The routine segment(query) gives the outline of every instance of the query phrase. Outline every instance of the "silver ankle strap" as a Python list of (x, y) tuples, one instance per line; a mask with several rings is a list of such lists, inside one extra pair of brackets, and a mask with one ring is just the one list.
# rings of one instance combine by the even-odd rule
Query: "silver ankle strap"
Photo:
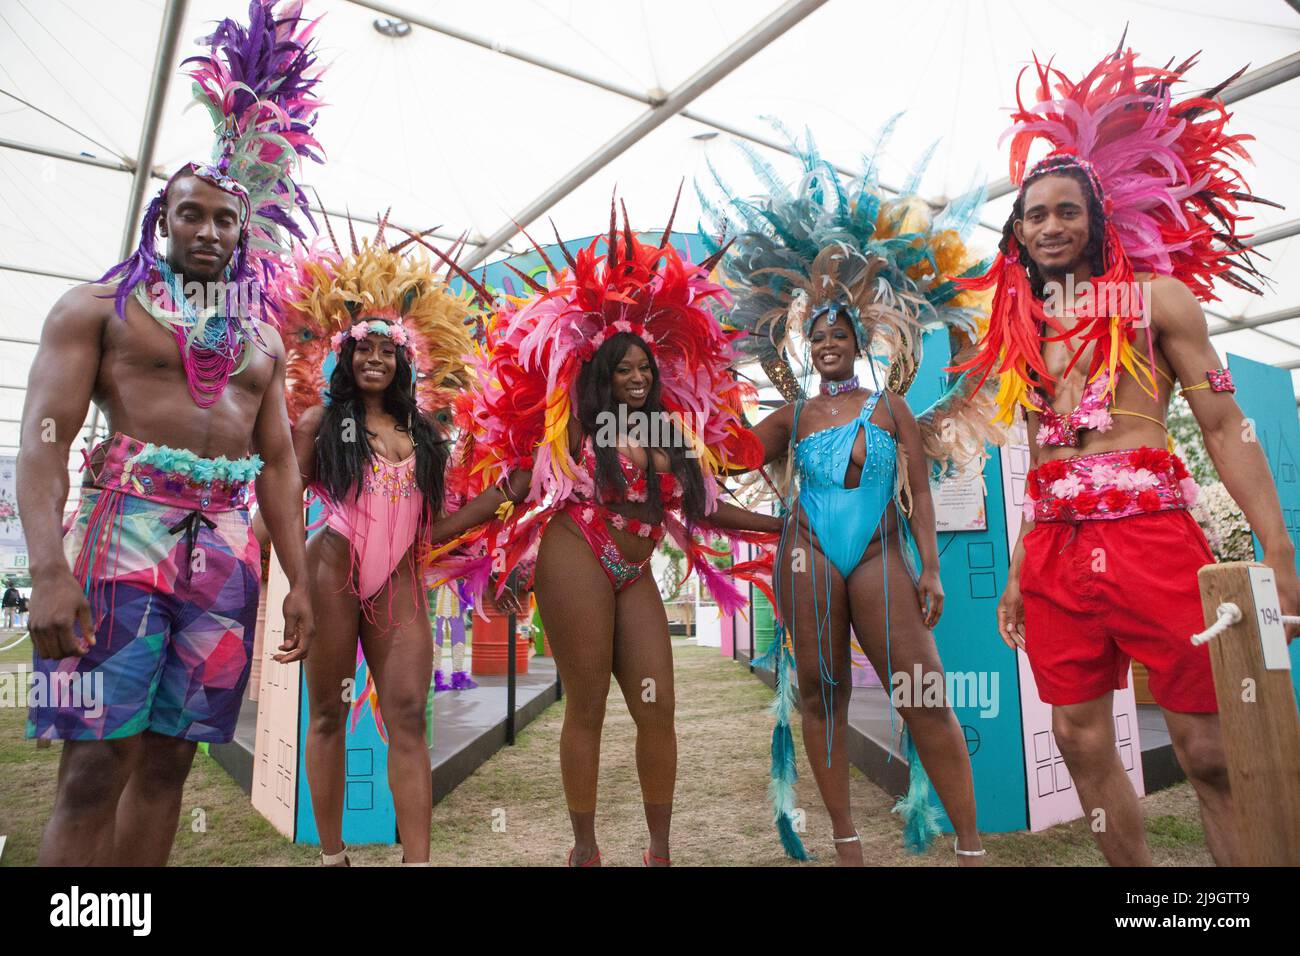
[(344, 862), (347, 858), (347, 847), (345, 843), (342, 849), (338, 852), (334, 854), (325, 854), (322, 850), (320, 853), (320, 860), (322, 865), (329, 866), (334, 866)]
[(860, 836), (856, 831), (851, 837), (833, 837), (833, 843), (838, 844), (845, 844), (857, 842), (861, 843)]
[(958, 847), (959, 838), (954, 837), (954, 850), (956, 854), (960, 856), (977, 857), (981, 857), (986, 856), (986, 850), (982, 848), (978, 850), (963, 850)]

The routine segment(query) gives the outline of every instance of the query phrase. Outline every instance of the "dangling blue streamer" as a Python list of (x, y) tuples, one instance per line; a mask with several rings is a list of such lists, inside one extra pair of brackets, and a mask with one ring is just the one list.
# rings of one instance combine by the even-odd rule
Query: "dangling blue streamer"
[[(784, 623), (777, 620), (773, 646), (768, 652), (752, 661), (754, 667), (772, 667), (775, 675), (776, 691), (770, 710), (775, 720), (771, 743), (771, 776), (768, 792), (772, 807), (774, 821), (784, 850), (791, 859), (806, 860), (811, 859), (795, 829), (794, 819), (797, 773), (796, 757), (790, 718), (794, 706), (795, 694), (792, 677), (792, 659), (787, 647)], [(779, 567), (774, 570), (774, 590), (779, 591)], [(783, 530), (781, 545), (786, 538)]]
[(794, 827), (795, 785), (797, 778), (796, 757), (790, 719), (794, 704), (791, 657), (786, 647), (783, 627), (778, 626), (776, 634), (776, 695), (771, 709), (775, 718), (771, 749), (771, 781), (769, 785), (769, 797), (772, 804), (774, 819), (784, 850), (789, 857), (798, 860), (806, 860), (810, 858)]

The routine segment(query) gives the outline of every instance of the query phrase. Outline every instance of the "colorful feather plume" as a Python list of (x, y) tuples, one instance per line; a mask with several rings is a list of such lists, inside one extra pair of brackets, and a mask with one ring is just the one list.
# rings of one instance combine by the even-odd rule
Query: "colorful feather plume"
[[(978, 274), (985, 267), (965, 244), (985, 197), (983, 188), (973, 188), (937, 215), (914, 192), (930, 156), (923, 160), (903, 193), (889, 197), (877, 182), (876, 162), (898, 117), (885, 125), (860, 177), (850, 180), (820, 155), (810, 133), (802, 144), (774, 122), (802, 166), (796, 183), (787, 185), (770, 165), (751, 150), (742, 146), (765, 193), (757, 198), (740, 197), (713, 170), (714, 186), (723, 199), (713, 202), (697, 183), (701, 204), (717, 229), (734, 228), (739, 232), (719, 268), (736, 303), (728, 321), (746, 334), (737, 344), (742, 352), (757, 359), (787, 400), (796, 401), (804, 391), (788, 364), (792, 352), (803, 351), (812, 318), (829, 309), (851, 321), (861, 350), (888, 364), (887, 387), (902, 394), (909, 388), (923, 357), (923, 332), (946, 326), (957, 350), (974, 345), (982, 323), (982, 297), (959, 288), (956, 278)], [(1002, 443), (1004, 430), (991, 427), (983, 415), (992, 403), (992, 384), (988, 394), (959, 379), (939, 403), (918, 416), (933, 470), (941, 476), (978, 474), (986, 458), (985, 442)]]
[(774, 668), (776, 690), (770, 709), (774, 722), (771, 746), (771, 778), (768, 790), (774, 821), (784, 850), (790, 858), (803, 861), (811, 859), (798, 834), (795, 824), (797, 767), (791, 720), (797, 696), (793, 683), (793, 660), (783, 624), (778, 621), (772, 648), (768, 653), (752, 660), (755, 668)]
[(422, 251), (403, 251), (409, 240), (387, 247), (384, 238), (386, 214), (373, 239), (353, 240), (350, 253), (318, 242), (314, 248), (298, 250), (290, 267), (281, 274), (274, 290), (285, 317), (280, 330), (286, 350), (286, 382), (290, 419), (295, 423), (302, 412), (323, 400), (326, 389), (323, 367), (332, 336), (367, 318), (387, 318), (400, 321), (413, 337), (417, 355), (417, 400), (422, 411), (450, 423), (455, 396), (471, 381), (467, 362), (473, 346), (473, 327), (480, 313), (472, 293), (456, 294)]
[[(1202, 301), (1215, 301), (1214, 279), (1259, 295), (1265, 280), (1253, 262), (1240, 227), (1249, 218), (1239, 211), (1239, 203), (1268, 203), (1252, 194), (1234, 163), (1250, 160), (1244, 144), (1253, 137), (1226, 131), (1230, 116), (1218, 95), (1240, 72), (1202, 94), (1175, 101), (1172, 90), (1196, 61), (1194, 56), (1173, 69), (1140, 65), (1131, 48), (1106, 57), (1077, 81), (1034, 57), (1034, 101), (1027, 106), (1018, 81), (1013, 123), (1002, 138), (1011, 137), (1010, 178), (1022, 191), (1032, 180), (1065, 163), (1086, 170), (1106, 214), (1104, 273), (1091, 281), (1117, 288), (1133, 288), (1136, 272), (1171, 276), (1184, 283)], [(1130, 365), (1139, 309), (1081, 319), (1072, 329), (1046, 314), (1031, 289), (1015, 239), (1004, 239), (1000, 254), (985, 274), (960, 282), (969, 291), (995, 290), (989, 329), (975, 355), (954, 368), (979, 378), (1004, 377), (998, 400), (1000, 418), (1009, 424), (1017, 405), (1029, 406), (1025, 389), (1036, 383), (1051, 392), (1055, 383), (1041, 357), (1042, 335), (1081, 336), (1072, 366), (1095, 342), (1089, 377), (1106, 368), (1113, 384), (1116, 366)], [(1050, 147), (1048, 157), (1027, 171), (1029, 151), (1037, 139)]]
[(924, 853), (941, 830), (939, 809), (935, 804), (933, 787), (917, 753), (910, 730), (906, 729), (903, 734), (905, 755), (909, 768), (909, 785), (907, 793), (897, 801), (891, 811), (901, 816), (904, 826), (903, 838), (904, 846), (911, 852), (918, 854)]
[[(294, 217), (299, 214), (315, 229), (305, 194), (292, 176), (303, 158), (322, 162), (321, 147), (311, 134), (321, 102), (314, 93), (324, 68), (317, 66), (313, 34), (318, 20), (306, 21), (301, 15), (303, 0), (291, 0), (275, 12), (276, 0), (250, 0), (248, 26), (225, 18), (205, 40), (210, 52), (186, 59), (181, 66), (191, 65), (195, 101), (210, 113), (216, 138), (210, 163), (188, 163), (175, 173), (149, 203), (142, 221), (138, 246), (131, 256), (108, 271), (99, 282), (116, 283), (115, 304), (119, 316), (125, 317), (125, 302), (135, 288), (147, 279), (157, 260), (157, 227), (165, 209), (168, 189), (179, 175), (191, 173), (240, 198), (243, 212), (241, 233), (226, 275), (231, 282), (267, 285), (288, 260), (290, 237), (306, 242), (307, 234)], [(238, 321), (247, 327), (247, 337), (260, 342), (248, 305), (253, 295), (240, 295)], [(275, 298), (262, 296), (263, 318), (276, 324), (279, 318)]]
[[(753, 388), (730, 374), (735, 333), (723, 327), (714, 311), (729, 306), (728, 293), (708, 277), (715, 260), (691, 264), (670, 244), (672, 216), (659, 244), (646, 243), (632, 231), (624, 208), (621, 231), (612, 202), (609, 233), (572, 255), (560, 244), (565, 263), (559, 267), (538, 247), (548, 271), (543, 282), (518, 272), (532, 293), (530, 297), (505, 296), (486, 325), (473, 368), (477, 387), (456, 405), (463, 437), (448, 477), (449, 488), (463, 500), (505, 480), (513, 470), (532, 469), (531, 487), (522, 508), (507, 509), (477, 537), (476, 550), (450, 554), (446, 545), (429, 557), (437, 562), (430, 584), (464, 574), (476, 582), (486, 582), (485, 554), (505, 554), (495, 570), (501, 581), (525, 557), (533, 553), (548, 518), (576, 493), (591, 494), (591, 479), (570, 454), (570, 428), (579, 372), (606, 337), (622, 331), (640, 335), (653, 350), (660, 376), (662, 405), (690, 441), (704, 476), (707, 512), (713, 511), (718, 493), (717, 477), (761, 464), (762, 445), (743, 425), (743, 403), (753, 398)], [(695, 539), (694, 530), (668, 517), (667, 528), (687, 552), (689, 567), (702, 575), (726, 608), (742, 600), (708, 563), (709, 550)], [(762, 570), (743, 566), (732, 571), (734, 577), (752, 573), (762, 582)], [(757, 542), (771, 536), (741, 534), (734, 537)]]
[(221, 21), (205, 41), (211, 46), (208, 54), (187, 58), (181, 66), (191, 65), (195, 102), (208, 109), (216, 137), (211, 164), (240, 185), (247, 195), (252, 214), (249, 224), (249, 256), (264, 282), (270, 280), (287, 256), (289, 235), (305, 243), (307, 235), (293, 218), (300, 213), (315, 230), (306, 195), (292, 175), (302, 159), (323, 163), (322, 148), (311, 133), (321, 103), (314, 92), (324, 68), (317, 66), (312, 36), (320, 19), (308, 21), (302, 17), (303, 0), (290, 0), (275, 13), (275, 0), (250, 0), (247, 27), (230, 18)]

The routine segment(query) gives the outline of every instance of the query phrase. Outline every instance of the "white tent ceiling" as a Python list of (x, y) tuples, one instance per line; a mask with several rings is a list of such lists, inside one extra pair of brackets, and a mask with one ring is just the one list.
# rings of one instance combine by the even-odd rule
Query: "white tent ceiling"
[[(1044, 0), (926, 0), (906, 5), (837, 0), (638, 0), (403, 0), (397, 3), (308, 0), (307, 13), (325, 15), (318, 34), (327, 71), (318, 133), (329, 161), (304, 173), (326, 208), (370, 219), (391, 205), (395, 222), (484, 241), (530, 210), (552, 216), (566, 238), (600, 231), (616, 184), (638, 228), (662, 226), (680, 180), (687, 179), (678, 225), (694, 224), (699, 211), (689, 183), (706, 175), (706, 157), (736, 185), (750, 184), (728, 134), (773, 140), (769, 114), (798, 131), (809, 127), (830, 159), (854, 169), (889, 116), (906, 111), (883, 157), (883, 182), (903, 183), (927, 148), (939, 140), (920, 192), (937, 200), (964, 192), (977, 177), (994, 181), (1006, 176), (1006, 152), (998, 144), (1017, 73), (1035, 51), (1075, 75), (1113, 47), (1128, 24), (1128, 43), (1154, 63), (1203, 51), (1191, 81), (1209, 87), (1240, 67), (1300, 62), (1300, 16), (1290, 0), (1147, 2)], [(98, 275), (119, 258), (138, 227), (126, 220), (164, 18), (165, 0), (0, 0), (0, 454), (12, 447), (32, 350), (29, 345), (54, 299), (76, 280)], [(1235, 128), (1255, 135), (1252, 189), (1288, 208), (1256, 210), (1255, 232), (1295, 223), (1300, 213), (1300, 84), (1292, 79), (1234, 103)], [(1280, 313), (1288, 319), (1215, 337), (1218, 349), (1277, 364), (1300, 366), (1300, 237), (1264, 244), (1275, 287), (1261, 298), (1224, 288), (1210, 318), (1212, 330)], [(152, 158), (152, 171), (163, 175), (210, 150), (210, 132), (176, 67), (215, 20), (245, 12), (243, 0), (190, 0), (184, 7)], [(678, 113), (676, 100), (654, 113), (659, 124), (609, 159), (606, 144), (633, 139), (656, 104), (683, 91), (698, 94)], [(374, 23), (394, 16), (415, 22), (406, 37), (383, 36)], [(1011, 200), (990, 201), (983, 221), (1000, 225)], [(570, 177), (575, 187), (553, 203), (537, 202)], [(779, 170), (792, 169), (786, 156), (763, 148)], [(786, 16), (756, 42), (755, 26)], [(748, 58), (718, 59), (740, 43)], [(984, 230), (976, 239), (991, 249), (994, 233)], [(521, 247), (517, 236), (493, 256)]]

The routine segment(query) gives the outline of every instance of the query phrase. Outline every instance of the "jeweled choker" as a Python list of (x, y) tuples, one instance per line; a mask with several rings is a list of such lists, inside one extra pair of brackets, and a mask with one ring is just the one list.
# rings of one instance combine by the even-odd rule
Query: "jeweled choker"
[(858, 377), (855, 375), (846, 380), (838, 381), (827, 381), (823, 380), (820, 384), (820, 394), (828, 396), (834, 396), (859, 389), (860, 385)]

